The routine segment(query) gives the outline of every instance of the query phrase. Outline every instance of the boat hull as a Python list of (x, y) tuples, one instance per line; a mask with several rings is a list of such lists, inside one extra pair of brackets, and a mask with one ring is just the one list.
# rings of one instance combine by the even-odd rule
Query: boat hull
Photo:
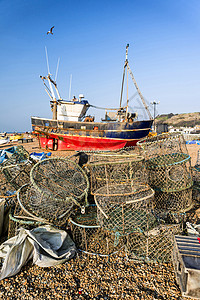
[(64, 122), (32, 117), (32, 131), (38, 135), (40, 145), (41, 149), (58, 150), (116, 150), (124, 147), (133, 146), (142, 138), (147, 136), (152, 125), (152, 120), (142, 121), (137, 121), (132, 123), (120, 122), (107, 123), (69, 122)]

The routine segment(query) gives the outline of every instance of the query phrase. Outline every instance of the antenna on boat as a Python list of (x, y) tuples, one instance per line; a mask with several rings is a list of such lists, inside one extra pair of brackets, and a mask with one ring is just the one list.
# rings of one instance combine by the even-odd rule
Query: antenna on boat
[(60, 59), (60, 58), (59, 56), (58, 60), (56, 72), (55, 79), (55, 81), (56, 83), (58, 71)]
[[(125, 70), (127, 67), (127, 75), (129, 71), (129, 73), (132, 79), (138, 93), (145, 108), (147, 112), (150, 119), (152, 119), (152, 117), (147, 105), (141, 92), (139, 88), (131, 70), (128, 63), (128, 50), (129, 44), (127, 44), (126, 49), (126, 58), (124, 66), (122, 82), (121, 92), (120, 101), (120, 108), (122, 108), (122, 99), (124, 83), (125, 75)], [(126, 115), (127, 117), (128, 107), (128, 77), (127, 80), (127, 102), (126, 111)]]
[(72, 73), (70, 76), (70, 80), (69, 93), (69, 101), (71, 97), (71, 92), (72, 78)]

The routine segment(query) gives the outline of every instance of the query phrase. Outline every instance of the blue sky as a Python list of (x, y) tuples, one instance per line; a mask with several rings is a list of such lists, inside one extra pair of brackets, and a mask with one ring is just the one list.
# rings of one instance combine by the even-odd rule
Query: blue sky
[[(45, 54), (45, 46), (47, 47), (50, 67), (50, 72), (55, 76), (58, 58), (60, 57), (60, 62), (57, 80), (60, 93), (64, 99), (68, 99), (70, 77), (72, 73), (72, 81), (71, 96), (83, 93), (90, 103), (98, 106), (109, 107), (115, 107), (119, 105), (120, 92), (126, 44), (129, 43), (129, 63), (141, 91), (147, 101), (161, 101), (157, 108), (159, 114), (172, 112), (179, 113), (200, 111), (200, 17), (200, 1), (196, 0), (159, 1), (135, 0), (84, 1), (54, 0), (43, 1), (39, 0), (0, 0), (0, 34), (1, 38), (0, 47), (0, 92), (1, 98), (0, 121), (0, 131), (25, 131), (31, 129), (30, 116), (52, 117), (48, 96), (45, 91), (39, 75), (47, 75), (47, 68)], [(139, 107), (139, 97), (135, 96), (130, 104), (133, 109)], [(129, 78), (129, 96), (134, 95), (135, 90)], [(53, 35), (46, 35), (51, 26), (55, 26)]]

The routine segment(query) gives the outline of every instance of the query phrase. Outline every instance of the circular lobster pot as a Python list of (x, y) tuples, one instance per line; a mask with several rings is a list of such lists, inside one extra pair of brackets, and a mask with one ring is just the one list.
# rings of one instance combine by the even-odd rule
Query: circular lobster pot
[(90, 254), (102, 256), (106, 256), (114, 254), (120, 250), (124, 244), (123, 238), (122, 236), (113, 234), (97, 225), (97, 210), (96, 205), (89, 205), (86, 209), (83, 215), (80, 210), (73, 216), (72, 216), (70, 220), (70, 224), (72, 235), (73, 240), (78, 248), (79, 249), (87, 254)]
[(163, 192), (173, 192), (182, 190), (190, 188), (193, 184), (191, 169), (190, 157), (188, 154), (180, 153), (174, 153), (170, 154), (167, 154), (154, 157), (146, 161), (148, 171), (149, 175), (149, 183), (154, 189), (159, 190)]
[(180, 212), (184, 212), (185, 211), (192, 207), (193, 202), (192, 195), (192, 187), (188, 189), (181, 190), (179, 191), (171, 192), (167, 192), (155, 191), (154, 204), (154, 206), (155, 210)]
[(48, 224), (61, 225), (66, 223), (71, 213), (74, 204), (70, 197), (65, 199), (61, 198), (55, 198), (54, 195), (50, 195), (46, 193), (40, 193), (34, 186), (30, 184), (26, 184), (20, 188), (17, 192), (17, 198), (21, 208), (28, 216), (36, 221), (42, 222)]
[(188, 154), (185, 141), (183, 136), (179, 133), (164, 133), (153, 137), (147, 137), (143, 139), (142, 139), (136, 144), (140, 147), (141, 151), (141, 154), (146, 158), (144, 159), (148, 160), (154, 157), (158, 157), (162, 155), (164, 155), (176, 153), (183, 153)]
[(31, 169), (33, 166), (33, 162), (29, 160), (27, 160), (18, 164), (12, 165), (3, 166), (2, 171), (8, 182), (17, 190), (23, 185), (30, 182), (30, 173)]
[(112, 153), (97, 153), (93, 156), (93, 160), (84, 167), (89, 171), (91, 193), (94, 194), (100, 188), (106, 185), (121, 184), (125, 183), (130, 183), (134, 181), (147, 182), (147, 176), (143, 157), (136, 154), (128, 154), (123, 152), (121, 153)]
[(72, 202), (79, 206), (84, 205), (87, 200), (87, 196), (89, 185), (88, 177), (80, 166), (74, 162), (65, 158), (58, 158), (55, 157), (43, 160), (34, 165), (30, 173), (30, 180), (32, 184), (37, 191), (42, 194), (52, 198), (59, 202), (59, 201), (64, 202), (62, 201)]
[(142, 231), (154, 226), (155, 222), (156, 221), (152, 212), (153, 204), (154, 191), (147, 185), (138, 183), (139, 184), (134, 183), (134, 185), (128, 184), (123, 184), (107, 185), (97, 190), (94, 195), (95, 202), (97, 206), (97, 217), (99, 225), (108, 230), (115, 233), (119, 233), (121, 235), (126, 235), (133, 231), (138, 230), (138, 228)]

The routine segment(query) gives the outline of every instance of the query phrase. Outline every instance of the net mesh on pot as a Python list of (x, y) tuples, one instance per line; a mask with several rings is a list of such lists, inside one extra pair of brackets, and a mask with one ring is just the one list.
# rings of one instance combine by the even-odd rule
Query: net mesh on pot
[(193, 176), (193, 180), (195, 185), (195, 189), (200, 191), (200, 150), (198, 150), (197, 157), (197, 159), (195, 165), (192, 169)]
[(149, 174), (149, 184), (157, 190), (165, 192), (173, 192), (183, 190), (188, 188), (192, 186), (193, 184), (191, 170), (190, 157), (188, 154), (180, 153), (171, 153), (173, 154), (162, 155), (154, 157), (146, 161)]
[(160, 225), (157, 227), (144, 233), (142, 233), (139, 231), (129, 234), (126, 238), (126, 245), (129, 259), (138, 260), (143, 260), (148, 262), (150, 261), (155, 262), (153, 261), (162, 262), (167, 262), (171, 261), (171, 257), (173, 242), (173, 238), (174, 234), (180, 234), (181, 231), (179, 223), (175, 225)]
[(58, 201), (63, 201), (72, 202), (77, 205), (83, 205), (83, 203), (87, 202), (87, 194), (89, 186), (89, 182), (87, 177), (83, 169), (79, 167), (79, 165), (72, 161), (65, 158), (58, 158), (50, 158), (39, 162), (31, 169), (30, 178), (32, 184), (38, 192), (42, 193), (44, 197), (49, 197)]
[(55, 198), (54, 195), (39, 192), (34, 186), (30, 184), (26, 184), (19, 189), (17, 193), (17, 197), (21, 208), (28, 216), (33, 218), (34, 220), (55, 225), (60, 225), (65, 224), (70, 214), (74, 204), (71, 200), (71, 198), (65, 198), (67, 199), (59, 198)]
[(148, 160), (152, 158), (175, 153), (183, 153), (188, 154), (185, 141), (183, 136), (179, 133), (165, 133), (152, 137), (147, 137), (139, 141), (137, 144), (140, 147), (142, 155), (144, 156), (146, 160)]
[(91, 205), (86, 208), (85, 214), (83, 214), (79, 211), (71, 217), (70, 221), (70, 225), (73, 239), (77, 247), (88, 254), (98, 255), (101, 256), (105, 256), (114, 254), (121, 249), (124, 244), (123, 237), (113, 234), (100, 227), (97, 223), (97, 209), (95, 205)]
[(170, 211), (183, 212), (190, 208), (191, 208), (193, 202), (192, 199), (192, 188), (173, 192), (165, 192), (157, 191), (155, 192), (154, 203), (154, 208), (157, 210), (163, 210)]
[(9, 216), (8, 235), (8, 239), (9, 239), (14, 236), (17, 235), (18, 231), (19, 228), (22, 227), (26, 229), (30, 230), (36, 227), (40, 226), (45, 223), (36, 220), (24, 211), (21, 207), (18, 201), (16, 201), (16, 205), (10, 211)]
[(154, 196), (154, 192), (147, 184), (136, 184), (138, 185), (124, 184), (107, 185), (97, 190), (94, 195), (95, 202), (97, 206), (97, 215), (98, 223), (103, 227), (111, 232), (118, 233), (123, 236), (137, 230), (145, 231), (149, 228), (153, 227), (156, 222), (155, 218), (152, 212), (153, 207), (152, 202)]
[(25, 184), (29, 182), (30, 182), (30, 173), (31, 169), (33, 166), (33, 162), (29, 160), (24, 161), (26, 162), (22, 162), (18, 164), (12, 165), (8, 165), (3, 167), (2, 170), (3, 173), (10, 185), (12, 185), (16, 190), (18, 189)]
[(138, 182), (143, 182), (143, 183), (147, 182), (146, 170), (145, 168), (144, 159), (142, 156), (130, 154), (123, 153), (121, 154), (117, 153), (113, 154), (113, 153), (102, 154), (99, 153), (94, 156), (95, 160), (91, 161), (90, 163), (86, 165), (87, 170), (89, 170), (91, 193), (93, 194), (100, 188), (106, 185), (121, 184), (125, 183)]
[(10, 184), (2, 171), (2, 169), (0, 169), (0, 197), (1, 199), (5, 199), (5, 208), (8, 208), (14, 205), (16, 201), (16, 189)]

